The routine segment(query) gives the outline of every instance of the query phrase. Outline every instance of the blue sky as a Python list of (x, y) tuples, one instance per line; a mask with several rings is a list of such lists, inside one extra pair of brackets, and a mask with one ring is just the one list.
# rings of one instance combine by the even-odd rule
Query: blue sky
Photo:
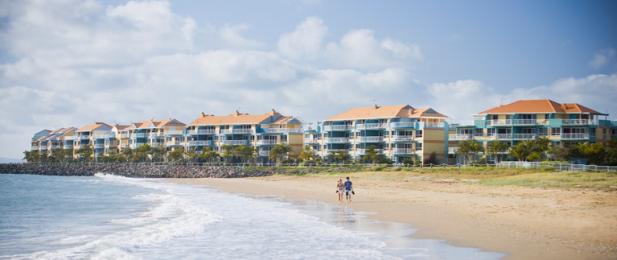
[(188, 123), (200, 113), (228, 114), (235, 110), (253, 113), (263, 113), (273, 108), (298, 117), (307, 122), (317, 121), (348, 108), (373, 104), (408, 104), (419, 107), (429, 106), (449, 116), (451, 122), (469, 123), (472, 114), (493, 106), (523, 98), (550, 98), (560, 102), (578, 102), (615, 116), (617, 108), (617, 16), (611, 15), (617, 8), (616, 1), (330, 1), (310, 0), (288, 1), (89, 1), (63, 0), (59, 1), (2, 1), (0, 8), (0, 140), (0, 157), (20, 157), (23, 150), (27, 149), (31, 134), (41, 129), (84, 125), (92, 122), (125, 123), (148, 119), (173, 117)]

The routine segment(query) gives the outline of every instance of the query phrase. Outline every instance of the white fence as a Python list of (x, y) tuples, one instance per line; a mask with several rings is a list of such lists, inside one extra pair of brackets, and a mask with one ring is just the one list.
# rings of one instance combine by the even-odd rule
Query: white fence
[(551, 162), (530, 162), (508, 161), (504, 161), (496, 164), (497, 167), (508, 168), (550, 168), (556, 171), (577, 171), (600, 172), (610, 172), (617, 173), (617, 166), (601, 166), (595, 165), (575, 164), (571, 164)]

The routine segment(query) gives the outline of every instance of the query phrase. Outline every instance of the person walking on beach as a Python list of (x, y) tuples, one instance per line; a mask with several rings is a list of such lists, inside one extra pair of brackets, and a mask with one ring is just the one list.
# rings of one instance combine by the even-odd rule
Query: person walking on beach
[(342, 179), (343, 178), (339, 178), (339, 179), (337, 183), (337, 189), (338, 199), (340, 203), (343, 200), (344, 186)]
[(345, 191), (345, 195), (348, 202), (351, 202), (352, 198), (350, 197), (355, 194), (353, 190), (352, 183), (349, 177), (346, 177), (346, 181), (344, 183)]

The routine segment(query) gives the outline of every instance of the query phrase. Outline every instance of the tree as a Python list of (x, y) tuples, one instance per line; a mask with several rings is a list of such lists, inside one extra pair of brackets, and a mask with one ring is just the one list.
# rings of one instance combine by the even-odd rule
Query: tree
[(465, 140), (460, 143), (459, 146), (457, 153), (461, 154), (465, 160), (464, 164), (467, 164), (467, 162), (473, 162), (473, 155), (474, 155), (482, 151), (483, 149), (482, 145), (478, 142), (471, 140)]
[(276, 162), (277, 165), (280, 165), (280, 162), (285, 159), (290, 150), (289, 146), (285, 144), (275, 144), (271, 149), (269, 155), (269, 159)]
[(608, 165), (614, 166), (617, 165), (617, 140), (611, 140), (606, 144), (605, 149), (605, 157), (604, 155), (605, 163)]
[(195, 162), (199, 156), (195, 150), (186, 150), (184, 154), (184, 156), (187, 160), (191, 162)]
[(505, 142), (501, 141), (493, 141), (488, 143), (487, 148), (487, 154), (492, 157), (494, 158), (495, 162), (497, 162), (501, 161), (501, 154), (507, 151), (509, 147), (509, 144)]
[(51, 151), (51, 155), (49, 157), (50, 161), (55, 162), (64, 162), (66, 159), (66, 153), (64, 149), (54, 149)]
[(92, 145), (89, 145), (85, 148), (81, 148), (78, 150), (79, 160), (83, 162), (88, 162), (93, 160), (93, 154), (94, 154)]
[(166, 160), (170, 162), (180, 162), (184, 159), (184, 155), (185, 151), (183, 147), (177, 147), (172, 150), (167, 152), (166, 156)]
[(39, 151), (38, 151), (34, 150), (36, 151), (24, 151), (24, 158), (27, 162), (32, 163), (36, 162), (40, 162), (40, 156)]
[(570, 146), (564, 145), (553, 145), (549, 147), (548, 153), (551, 160), (560, 161), (569, 161), (571, 157), (572, 157), (574, 153), (574, 149)]
[(361, 160), (364, 162), (368, 162), (373, 164), (378, 162), (379, 160), (379, 155), (374, 146), (370, 145), (366, 150), (364, 155), (363, 155)]
[(216, 151), (209, 147), (206, 147), (198, 156), (199, 160), (203, 162), (212, 162), (219, 159), (220, 158), (219, 154)]
[(510, 150), (510, 154), (515, 158), (520, 161), (538, 161), (546, 158), (547, 153), (549, 149), (550, 140), (546, 138), (538, 138), (534, 140), (529, 140), (523, 141), (517, 144)]
[(163, 161), (165, 158), (165, 154), (164, 150), (158, 147), (150, 147), (150, 150), (146, 153), (148, 154), (148, 158), (150, 161), (157, 162)]
[(245, 163), (249, 162), (253, 159), (255, 155), (255, 151), (254, 147), (246, 145), (235, 146), (235, 153), (240, 160)]
[(351, 160), (351, 156), (345, 151), (336, 151), (338, 152), (334, 152), (328, 155), (328, 161), (334, 162), (337, 163), (343, 163), (348, 162)]
[(313, 149), (310, 148), (312, 147), (306, 146), (304, 148), (299, 155), (299, 159), (303, 162), (305, 162), (316, 161), (318, 156), (317, 155)]
[(151, 149), (150, 145), (146, 144), (140, 146), (132, 152), (132, 154), (131, 161), (136, 162), (143, 162), (147, 160), (148, 160), (149, 154)]
[(604, 158), (605, 154), (605, 150), (603, 145), (598, 143), (580, 143), (576, 145), (576, 149), (578, 154), (579, 155), (586, 160), (588, 164), (602, 164), (605, 162)]

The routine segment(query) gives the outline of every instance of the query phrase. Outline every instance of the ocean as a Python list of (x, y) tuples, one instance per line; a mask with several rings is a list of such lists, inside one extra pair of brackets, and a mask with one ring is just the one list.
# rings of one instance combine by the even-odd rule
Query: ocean
[(271, 197), (257, 197), (227, 193), (206, 187), (174, 184), (162, 179), (138, 179), (99, 174), (93, 177), (68, 177), (0, 174), (0, 259), (351, 259), (500, 259), (503, 254), (450, 245), (446, 241), (413, 238), (413, 228), (402, 224), (375, 221), (347, 207), (319, 202), (293, 202)]

